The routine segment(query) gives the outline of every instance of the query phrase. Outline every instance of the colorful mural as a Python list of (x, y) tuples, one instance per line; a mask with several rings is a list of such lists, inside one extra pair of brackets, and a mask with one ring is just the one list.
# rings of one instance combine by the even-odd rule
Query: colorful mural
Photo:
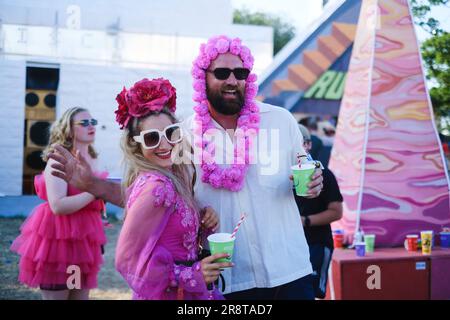
[(342, 228), (351, 236), (359, 227), (366, 233), (375, 233), (378, 246), (394, 246), (402, 244), (407, 234), (427, 230), (438, 232), (445, 226), (450, 227), (449, 177), (444, 167), (443, 154), (434, 122), (431, 104), (426, 88), (420, 53), (407, 0), (364, 0), (362, 6), (339, 115), (336, 137), (331, 156), (330, 167), (336, 175), (344, 198), (344, 217), (340, 222), (333, 225), (333, 229)]
[(260, 100), (283, 107), (294, 113), (309, 114), (337, 115), (342, 98), (346, 75), (351, 55), (361, 2), (360, 0), (337, 0), (334, 6), (327, 7), (316, 25), (309, 28), (306, 35), (297, 37), (277, 55), (273, 64), (266, 74), (261, 75), (258, 95)]

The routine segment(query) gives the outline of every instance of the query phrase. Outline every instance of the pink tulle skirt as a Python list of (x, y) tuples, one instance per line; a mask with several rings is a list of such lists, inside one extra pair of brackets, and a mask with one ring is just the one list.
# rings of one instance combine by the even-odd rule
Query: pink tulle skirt
[(22, 225), (20, 234), (10, 248), (21, 256), (19, 266), (19, 281), (31, 287), (66, 284), (68, 279), (73, 274), (68, 267), (73, 266), (79, 267), (81, 278), (81, 289), (91, 289), (97, 287), (97, 275), (103, 260), (100, 247), (106, 243), (101, 217), (99, 212), (86, 207), (71, 215), (54, 215), (47, 202), (36, 207), (33, 212)]

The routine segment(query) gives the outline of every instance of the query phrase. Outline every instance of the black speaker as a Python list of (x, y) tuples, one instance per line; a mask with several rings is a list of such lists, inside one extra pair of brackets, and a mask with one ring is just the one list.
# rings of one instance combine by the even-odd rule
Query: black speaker
[(25, 113), (26, 119), (37, 120), (54, 120), (56, 115), (55, 109), (56, 103), (56, 91), (48, 90), (32, 90), (28, 89), (30, 90), (26, 90), (25, 100), (25, 104), (26, 108)]
[(41, 157), (43, 149), (41, 148), (28, 147), (24, 149), (24, 161), (23, 174), (26, 175), (33, 176), (42, 172), (45, 168), (46, 164), (42, 159)]
[(48, 121), (27, 120), (26, 123), (27, 132), (26, 135), (26, 147), (38, 147), (43, 148), (48, 144), (49, 140), (50, 129), (52, 122)]
[(59, 67), (48, 67), (44, 64), (41, 66), (27, 66), (26, 71), (26, 89), (52, 90), (55, 91), (57, 90), (59, 82)]
[(59, 67), (52, 65), (38, 65), (32, 63), (26, 67), (25, 118), (24, 147), (23, 170), (23, 188), (22, 190), (24, 194), (34, 194), (34, 176), (42, 172), (45, 168), (46, 163), (42, 160), (41, 156), (43, 149), (48, 145), (50, 128), (56, 117), (56, 113), (57, 93), (59, 81)]

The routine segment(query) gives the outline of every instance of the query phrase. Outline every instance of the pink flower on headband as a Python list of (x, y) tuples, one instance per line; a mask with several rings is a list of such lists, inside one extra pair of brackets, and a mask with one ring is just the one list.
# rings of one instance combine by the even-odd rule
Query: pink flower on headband
[(146, 78), (137, 82), (128, 90), (124, 87), (122, 91), (117, 95), (116, 100), (118, 103), (118, 108), (115, 112), (116, 116), (116, 120), (120, 125), (121, 129), (128, 126), (129, 123), (132, 118), (140, 118), (145, 116), (151, 112), (157, 112), (162, 110), (166, 106), (169, 108), (170, 112), (174, 113), (176, 109), (176, 90), (168, 80), (161, 78), (150, 80)]
[(118, 103), (118, 108), (115, 112), (116, 116), (116, 120), (120, 125), (120, 129), (123, 129), (123, 127), (127, 127), (128, 123), (131, 118), (128, 113), (128, 106), (126, 100), (126, 95), (127, 91), (125, 87), (123, 87), (123, 90), (117, 95), (116, 100)]

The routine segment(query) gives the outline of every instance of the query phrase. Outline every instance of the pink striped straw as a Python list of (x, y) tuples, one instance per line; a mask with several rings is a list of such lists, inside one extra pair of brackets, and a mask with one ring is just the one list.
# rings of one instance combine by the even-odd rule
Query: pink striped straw
[(241, 216), (241, 217), (236, 226), (231, 236), (231, 238), (234, 238), (240, 226), (245, 218), (245, 214), (243, 213)]

